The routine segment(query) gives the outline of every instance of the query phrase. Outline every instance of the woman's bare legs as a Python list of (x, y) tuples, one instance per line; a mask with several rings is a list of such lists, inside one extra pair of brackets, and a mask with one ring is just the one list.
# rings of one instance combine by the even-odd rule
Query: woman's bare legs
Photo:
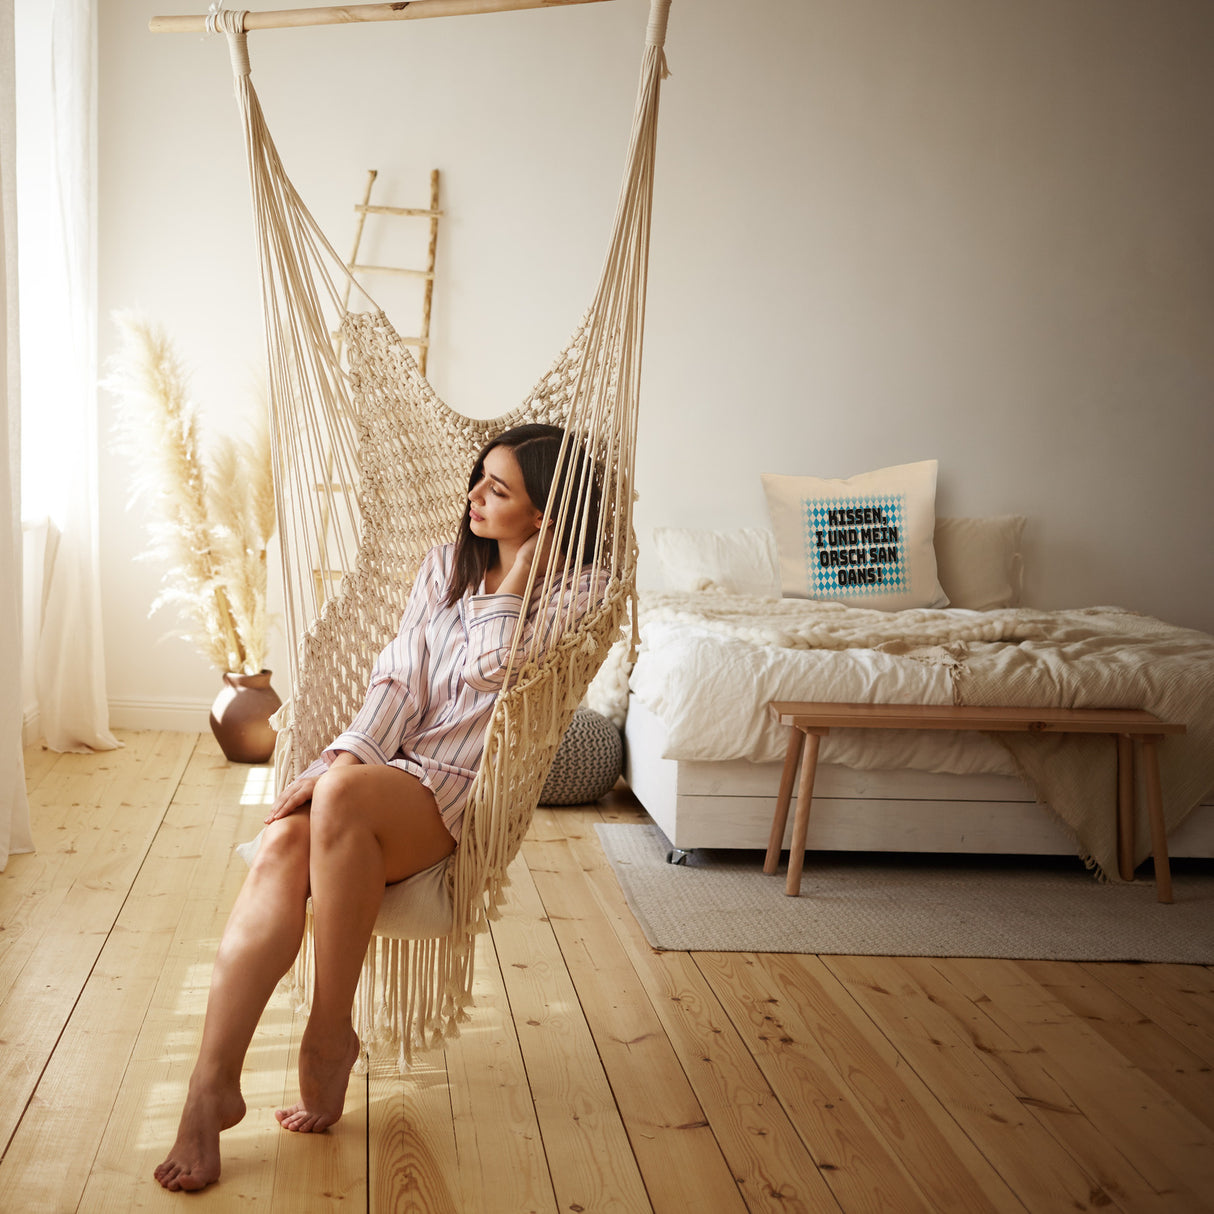
[(243, 1118), (245, 1107), (240, 1092), (240, 1072), (254, 1029), (275, 987), (295, 959), (303, 933), (306, 899), (312, 886), (316, 947), (316, 983), (313, 1009), (300, 1051), (301, 1104), (276, 1115), (287, 1129), (316, 1131), (327, 1127), (340, 1117), (349, 1070), (358, 1052), (349, 1015), (365, 949), (385, 885), (424, 870), (455, 849), (430, 792), (412, 776), (392, 767), (334, 767), (316, 783), (311, 810), (296, 811), (270, 824), (226, 926), (214, 967), (202, 1040), (176, 1142), (154, 1175), (164, 1187), (176, 1190), (199, 1190), (219, 1178), (219, 1133)]
[(358, 1041), (351, 1019), (352, 1004), (370, 934), (381, 905), (385, 886), (424, 870), (454, 851), (455, 842), (444, 826), (432, 794), (415, 777), (389, 766), (348, 766), (330, 769), (317, 785), (312, 800), (310, 879), (313, 909), (315, 981), (311, 1013), (300, 1045), (300, 1103), (275, 1114), (285, 1129), (301, 1132), (322, 1131), (341, 1117), (350, 1070), (358, 1052)]
[(219, 1178), (219, 1133), (241, 1120), (246, 1110), (240, 1089), (240, 1073), (251, 1038), (269, 998), (297, 954), (302, 937), (308, 887), (309, 815), (302, 813), (267, 826), (256, 857), (234, 905), (222, 937), (213, 971), (201, 1044), (174, 1146), (154, 1175), (164, 1187), (175, 1190), (199, 1190)]

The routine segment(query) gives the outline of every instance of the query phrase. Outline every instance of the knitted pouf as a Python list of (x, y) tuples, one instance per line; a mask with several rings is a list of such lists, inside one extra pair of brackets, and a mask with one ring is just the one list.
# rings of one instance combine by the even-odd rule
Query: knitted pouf
[(553, 806), (586, 804), (597, 800), (611, 790), (623, 769), (623, 744), (620, 730), (603, 715), (581, 706), (576, 711), (559, 747), (539, 799), (541, 805)]

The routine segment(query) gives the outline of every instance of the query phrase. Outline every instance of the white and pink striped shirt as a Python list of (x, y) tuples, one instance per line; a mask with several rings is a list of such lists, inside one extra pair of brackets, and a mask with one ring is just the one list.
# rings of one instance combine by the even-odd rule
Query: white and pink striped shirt
[[(434, 548), (425, 556), (411, 591), (397, 636), (381, 653), (374, 664), (365, 703), (351, 724), (303, 774), (314, 775), (327, 768), (339, 751), (349, 751), (366, 764), (390, 764), (414, 775), (433, 792), (446, 828), (458, 841), (467, 795), (480, 763), (488, 721), (505, 677), (505, 668), (523, 600), (519, 595), (466, 592), (453, 607), (445, 604), (454, 556), (454, 544)], [(553, 591), (546, 611), (541, 613), (541, 586), (536, 586), (516, 661), (516, 669), (537, 626), (550, 623), (570, 594)], [(577, 586), (576, 619), (590, 607), (592, 567), (584, 568)], [(605, 578), (599, 573), (599, 594)]]

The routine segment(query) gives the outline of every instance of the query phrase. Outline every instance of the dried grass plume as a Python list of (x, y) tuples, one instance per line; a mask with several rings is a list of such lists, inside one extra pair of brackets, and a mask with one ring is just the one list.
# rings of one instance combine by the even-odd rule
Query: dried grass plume
[(160, 517), (149, 526), (151, 541), (146, 556), (170, 562), (152, 611), (171, 603), (193, 624), (185, 634), (220, 671), (252, 674), (264, 669), (267, 649), (267, 546), (276, 528), (267, 413), (263, 397), (253, 438), (240, 443), (227, 436), (219, 440), (208, 467), (200, 439), (197, 408), (190, 396), (188, 376), (164, 332), (136, 313), (115, 313), (123, 344), (110, 363), (104, 385), (117, 400), (116, 442), (129, 456), (134, 470), (131, 501), (144, 497), (154, 504)]

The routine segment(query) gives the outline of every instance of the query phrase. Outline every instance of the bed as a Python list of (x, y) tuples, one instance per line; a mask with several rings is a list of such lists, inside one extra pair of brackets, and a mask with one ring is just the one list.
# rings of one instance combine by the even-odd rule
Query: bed
[[(624, 723), (627, 783), (670, 842), (672, 860), (695, 848), (766, 848), (787, 738), (764, 711), (769, 700), (1055, 705), (1145, 708), (1187, 725), (1187, 733), (1159, 747), (1171, 855), (1214, 857), (1214, 637), (1112, 607), (1046, 612), (1018, 605), (1022, 518), (935, 520), (933, 537), (939, 577), (950, 605), (889, 612), (781, 596), (776, 536), (757, 528), (711, 533), (659, 528), (651, 550), (668, 589), (641, 594), (639, 613), (641, 645), (633, 665), (621, 645), (596, 684), (599, 707)], [(824, 738), (807, 846), (824, 850), (1074, 854), (1115, 880), (1115, 747), (1105, 738), (988, 737), (975, 734), (839, 732)], [(1150, 850), (1146, 821), (1138, 821), (1136, 863)]]

